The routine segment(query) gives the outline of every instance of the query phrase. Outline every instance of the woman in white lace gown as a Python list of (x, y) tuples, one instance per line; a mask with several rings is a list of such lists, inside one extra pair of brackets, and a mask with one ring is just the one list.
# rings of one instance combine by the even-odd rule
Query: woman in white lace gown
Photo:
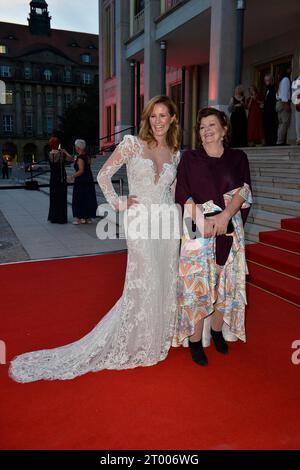
[[(95, 372), (104, 369), (122, 369), (153, 365), (165, 359), (171, 345), (177, 308), (176, 291), (178, 264), (179, 237), (164, 237), (160, 234), (156, 239), (144, 237), (137, 238), (133, 232), (127, 239), (128, 257), (125, 283), (122, 296), (91, 332), (76, 342), (57, 348), (26, 353), (15, 358), (11, 363), (9, 373), (11, 378), (22, 383), (40, 380), (71, 379), (91, 371)], [(143, 112), (141, 129), (138, 138), (127, 134), (98, 174), (98, 182), (106, 198), (113, 208), (120, 211), (127, 210), (129, 222), (133, 220), (140, 222), (145, 229), (145, 215), (148, 209), (152, 208), (150, 229), (157, 229), (159, 223), (168, 216), (168, 211), (176, 210), (172, 188), (175, 183), (176, 173), (179, 157), (180, 132), (178, 124), (176, 107), (169, 97), (154, 97), (148, 104)], [(118, 197), (111, 183), (111, 179), (118, 169), (126, 163), (130, 196), (126, 200)], [(142, 208), (140, 215), (133, 213)]]

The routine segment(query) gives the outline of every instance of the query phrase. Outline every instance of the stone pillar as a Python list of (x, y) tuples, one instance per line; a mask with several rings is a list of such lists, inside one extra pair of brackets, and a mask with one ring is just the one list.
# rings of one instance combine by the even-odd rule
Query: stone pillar
[[(211, 11), (211, 24), (210, 47), (209, 82), (209, 105), (217, 108), (226, 112), (227, 110), (230, 98), (233, 94), (235, 82), (235, 71), (236, 31), (236, 0), (212, 0)], [(230, 53), (227, 51), (233, 51)]]
[(21, 86), (20, 84), (16, 84), (16, 104), (15, 108), (16, 110), (16, 114), (15, 118), (16, 120), (16, 124), (15, 131), (18, 136), (21, 136), (23, 133), (23, 118), (22, 99), (22, 91)]
[(160, 15), (161, 4), (160, 0), (145, 0), (145, 8), (144, 47), (144, 99), (145, 105), (153, 97), (161, 93), (162, 74), (161, 59), (161, 54), (160, 43), (155, 41), (155, 26), (154, 19)]
[(42, 98), (42, 87), (39, 85), (37, 85), (36, 90), (36, 132), (38, 137), (44, 136), (43, 135), (43, 128), (44, 124), (43, 113), (43, 107), (44, 109)]
[(62, 116), (63, 114), (63, 90), (61, 86), (58, 86), (57, 89), (57, 114), (58, 116)]
[[(103, 51), (104, 45), (103, 40), (104, 42), (103, 19), (103, 2), (99, 0), (98, 14), (99, 12), (99, 40), (98, 44), (99, 52), (98, 56), (99, 58), (99, 139), (105, 136), (105, 108), (103, 95), (104, 73), (104, 69), (103, 65), (104, 55)], [(99, 148), (101, 148), (103, 141), (99, 141)]]
[[(132, 90), (130, 85), (131, 81), (131, 71), (130, 62), (125, 57), (125, 49), (124, 42), (129, 38), (130, 30), (130, 2), (125, 2), (122, 0), (115, 0), (115, 20), (116, 42), (116, 76), (117, 80), (116, 93), (117, 104), (116, 102), (117, 113), (116, 132), (117, 132), (130, 127), (132, 122), (132, 111), (131, 107), (132, 99)], [(116, 142), (121, 140), (123, 135), (131, 133), (129, 129), (122, 134), (118, 134), (114, 137)]]

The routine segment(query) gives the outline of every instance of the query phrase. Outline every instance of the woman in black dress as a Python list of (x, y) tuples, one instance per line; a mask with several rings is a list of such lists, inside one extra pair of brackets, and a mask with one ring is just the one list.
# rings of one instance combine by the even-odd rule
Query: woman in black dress
[(48, 220), (53, 223), (63, 224), (68, 222), (67, 217), (67, 180), (65, 168), (65, 160), (73, 161), (73, 157), (67, 153), (64, 149), (60, 149), (60, 140), (56, 137), (52, 137), (49, 142), (50, 150), (49, 158), (50, 168), (50, 205), (49, 209)]
[(78, 155), (75, 161), (74, 166), (75, 172), (73, 176), (68, 179), (70, 181), (74, 181), (73, 197), (72, 201), (73, 217), (77, 219), (72, 223), (76, 225), (79, 224), (92, 223), (91, 219), (96, 217), (97, 205), (96, 193), (90, 163), (90, 158), (86, 153), (86, 144), (84, 140), (79, 139), (75, 141), (75, 150)]
[(247, 125), (246, 102), (242, 85), (238, 85), (235, 89), (234, 95), (231, 99), (229, 106), (229, 111), (231, 114), (230, 120), (231, 126), (231, 136), (230, 147), (248, 147)]

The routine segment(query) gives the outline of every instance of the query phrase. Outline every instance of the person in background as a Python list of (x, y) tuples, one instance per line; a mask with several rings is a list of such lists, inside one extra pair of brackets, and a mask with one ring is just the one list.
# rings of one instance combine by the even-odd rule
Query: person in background
[(230, 143), (231, 147), (245, 147), (248, 145), (247, 132), (247, 123), (246, 106), (246, 102), (244, 94), (244, 90), (242, 85), (238, 85), (235, 89), (234, 95), (231, 99), (228, 109), (231, 114), (230, 120), (231, 126), (231, 141)]
[(287, 135), (291, 117), (291, 106), (290, 102), (291, 98), (291, 85), (289, 77), (289, 70), (283, 70), (279, 75), (280, 80), (278, 89), (276, 97), (277, 98), (276, 109), (278, 120), (277, 145), (287, 145)]
[(48, 220), (52, 223), (64, 224), (68, 222), (67, 215), (67, 179), (65, 167), (65, 161), (73, 161), (73, 157), (65, 150), (60, 148), (61, 146), (60, 141), (58, 137), (52, 136), (49, 141), (50, 151), (49, 155), (50, 171), (50, 205), (49, 209)]
[(263, 119), (263, 106), (264, 104), (262, 96), (259, 93), (257, 87), (251, 86), (249, 89), (250, 96), (247, 99), (246, 103), (248, 111), (248, 145), (252, 146), (263, 143), (264, 136)]
[(293, 97), (292, 101), (295, 107), (295, 117), (296, 137), (296, 144), (300, 146), (300, 70), (299, 68), (298, 75), (295, 79), (292, 84), (292, 93)]
[(98, 205), (97, 202), (95, 189), (91, 167), (91, 159), (86, 153), (86, 142), (78, 138), (75, 142), (75, 150), (78, 156), (75, 161), (74, 166), (75, 172), (72, 176), (68, 177), (68, 182), (74, 182), (74, 185), (72, 203), (73, 217), (75, 217), (74, 225), (83, 224), (92, 222), (91, 218), (95, 218)]
[(5, 178), (7, 179), (9, 178), (8, 169), (8, 163), (5, 157), (2, 157), (1, 161), (2, 167), (2, 178), (5, 179)]
[(264, 78), (264, 82), (266, 87), (264, 99), (263, 115), (265, 146), (275, 146), (277, 141), (277, 137), (278, 121), (276, 109), (276, 93), (273, 76), (270, 74), (266, 74)]

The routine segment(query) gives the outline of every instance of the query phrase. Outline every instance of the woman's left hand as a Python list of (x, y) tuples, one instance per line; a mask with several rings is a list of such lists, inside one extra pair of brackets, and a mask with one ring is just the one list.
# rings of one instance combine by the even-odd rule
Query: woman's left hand
[(209, 218), (214, 223), (213, 236), (223, 235), (227, 233), (227, 228), (230, 218), (230, 214), (225, 210), (224, 210), (219, 214), (215, 216)]

